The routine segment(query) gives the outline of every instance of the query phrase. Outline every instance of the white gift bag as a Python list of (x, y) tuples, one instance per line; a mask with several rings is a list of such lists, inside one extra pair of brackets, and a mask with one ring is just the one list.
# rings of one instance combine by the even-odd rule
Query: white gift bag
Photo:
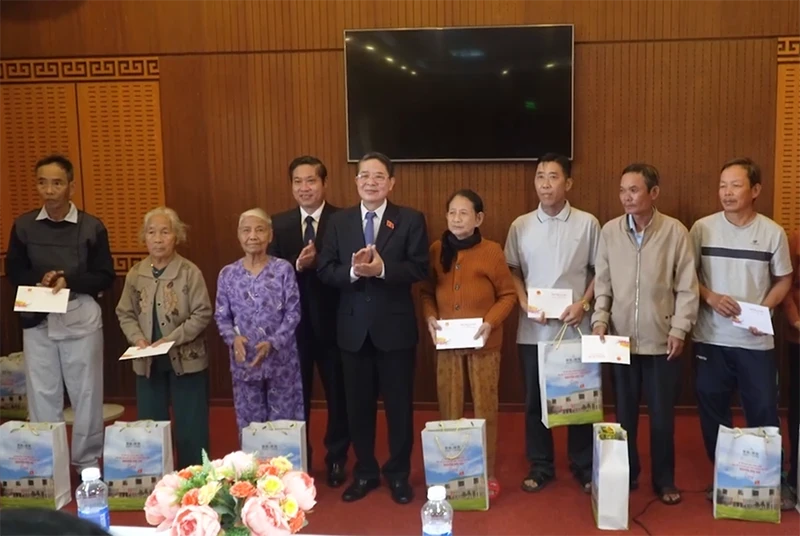
[(0, 356), (0, 409), (6, 418), (12, 418), (25, 419), (27, 415), (26, 376), (24, 356), (23, 352), (17, 352), (4, 356)]
[(781, 516), (781, 437), (778, 427), (750, 428), (737, 428), (733, 429), (720, 425), (715, 453), (715, 468), (713, 500), (714, 504), (714, 518), (719, 519), (733, 519), (779, 523)]
[(489, 506), (487, 462), (486, 425), (484, 419), (460, 419), (456, 420), (427, 422), (421, 436), (426, 484), (429, 487), (436, 485), (444, 486), (447, 492), (447, 500), (455, 510), (488, 510)]
[(71, 501), (70, 469), (70, 455), (67, 443), (66, 425), (62, 423), (30, 423), (18, 421), (8, 421), (0, 426), (0, 504), (3, 508), (12, 507), (32, 507), (60, 509)]
[(548, 428), (559, 426), (595, 423), (603, 420), (601, 363), (582, 363), (582, 339), (570, 340), (562, 340), (568, 325), (564, 324), (554, 341), (538, 343), (538, 356), (540, 399), (542, 414), (542, 423)]
[(629, 461), (628, 454), (627, 433), (619, 424), (611, 423), (594, 423), (593, 428), (593, 461), (592, 484), (592, 507), (597, 527), (603, 530), (627, 530), (629, 518)]
[(307, 459), (307, 433), (305, 421), (278, 420), (264, 423), (258, 423), (252, 422), (242, 430), (242, 451), (255, 454), (261, 460), (281, 456), (287, 457), (295, 469), (308, 472)]
[(106, 427), (103, 456), (103, 478), (109, 490), (109, 509), (113, 511), (132, 510), (142, 510), (147, 498), (164, 475), (172, 472), (174, 468), (171, 428), (170, 421), (145, 421), (128, 422), (118, 421)]

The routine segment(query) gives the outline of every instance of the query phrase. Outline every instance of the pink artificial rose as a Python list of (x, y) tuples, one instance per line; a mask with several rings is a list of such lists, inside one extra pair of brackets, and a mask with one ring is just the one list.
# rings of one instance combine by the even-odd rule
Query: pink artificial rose
[(148, 497), (144, 507), (147, 522), (152, 525), (158, 525), (157, 531), (162, 531), (168, 528), (175, 517), (179, 509), (177, 502), (176, 494), (178, 487), (183, 483), (182, 479), (175, 474), (167, 474), (156, 485), (152, 493)]
[(307, 473), (296, 471), (292, 471), (285, 474), (282, 480), (285, 488), (285, 493), (294, 497), (297, 502), (299, 507), (304, 511), (308, 511), (312, 509), (316, 503), (315, 499), (316, 495), (316, 489), (314, 485), (314, 480)]
[(241, 513), (241, 518), (243, 523), (250, 531), (252, 536), (287, 536), (291, 534), (289, 526), (277, 501), (263, 497), (251, 497), (245, 503)]
[(171, 527), (170, 536), (217, 536), (221, 530), (218, 514), (211, 508), (207, 506), (187, 506), (180, 509), (177, 514)]
[(242, 451), (236, 451), (225, 456), (222, 461), (222, 466), (232, 468), (236, 478), (240, 477), (244, 472), (253, 471), (257, 468), (257, 463), (255, 458), (252, 454), (248, 454)]
[(218, 469), (222, 467), (223, 465), (223, 460), (221, 459), (216, 459), (212, 461), (211, 462), (211, 466), (216, 469)]

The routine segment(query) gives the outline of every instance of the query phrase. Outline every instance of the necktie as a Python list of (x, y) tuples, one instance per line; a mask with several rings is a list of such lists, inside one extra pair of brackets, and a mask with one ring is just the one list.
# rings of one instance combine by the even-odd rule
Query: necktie
[(374, 244), (375, 238), (374, 227), (373, 220), (376, 215), (375, 212), (366, 212), (366, 223), (364, 231), (365, 242), (367, 246)]
[(309, 244), (309, 242), (313, 242), (315, 239), (315, 232), (313, 224), (315, 219), (310, 215), (305, 218), (306, 225), (303, 237), (304, 245), (305, 246)]

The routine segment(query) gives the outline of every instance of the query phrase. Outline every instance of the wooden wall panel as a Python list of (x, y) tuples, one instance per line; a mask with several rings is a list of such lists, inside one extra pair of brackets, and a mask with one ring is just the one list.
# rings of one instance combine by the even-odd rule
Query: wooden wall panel
[(788, 37), (778, 40), (778, 86), (776, 112), (775, 184), (774, 207), (776, 221), (787, 229), (793, 230), (800, 229), (800, 37)]
[(36, 189), (35, 163), (41, 158), (51, 153), (60, 153), (70, 158), (75, 166), (74, 179), (76, 183), (74, 201), (77, 206), (82, 207), (82, 179), (80, 169), (80, 152), (75, 91), (73, 84), (23, 84), (19, 85), (0, 85), (0, 186), (0, 252), (4, 253), (7, 248), (11, 228), (15, 217), (42, 204)]
[[(622, 167), (638, 158), (655, 164), (662, 173), (663, 196), (658, 206), (690, 225), (694, 219), (719, 209), (716, 195), (719, 164), (735, 155), (748, 154), (761, 163), (768, 178), (771, 174), (775, 122), (761, 110), (774, 107), (775, 91), (774, 40), (586, 44), (576, 47), (575, 154), (573, 202), (606, 221), (622, 212), (616, 190)], [(339, 205), (355, 204), (354, 166), (346, 164), (342, 56), (337, 52), (308, 52), (289, 54), (236, 54), (162, 57), (161, 68), (167, 200), (193, 226), (185, 253), (201, 267), (213, 292), (218, 269), (241, 255), (235, 232), (237, 214), (255, 204), (273, 213), (293, 206), (285, 167), (295, 154), (316, 153), (328, 165), (330, 200)], [(444, 204), (448, 194), (461, 187), (472, 187), (484, 197), (488, 216), (483, 228), (486, 237), (503, 243), (511, 221), (537, 204), (532, 184), (533, 164), (432, 163), (397, 165), (398, 182), (392, 195), (395, 202), (415, 206), (426, 214), (432, 240), (445, 229)], [(514, 344), (515, 318), (507, 326), (501, 396), (504, 403), (520, 402), (522, 393)], [(427, 402), (435, 401), (433, 348), (424, 337), (420, 345), (417, 378), (417, 400)], [(215, 366), (213, 393), (229, 397), (230, 383), (222, 346), (212, 328), (212, 345), (221, 359)], [(692, 390), (687, 382), (684, 401), (692, 404)], [(738, 84), (743, 67), (751, 84)], [(196, 237), (208, 237), (217, 247), (209, 248)], [(772, 185), (767, 180), (765, 195), (770, 200)]]
[(72, 1), (4, 1), (0, 7), (0, 49), (4, 58), (66, 56), (71, 57), (140, 54), (185, 54), (254, 51), (304, 51), (342, 48), (344, 28), (421, 27), (565, 23), (570, 21), (576, 25), (576, 40), (581, 42), (638, 41), (682, 39), (709, 39), (791, 35), (800, 34), (800, 9), (794, 0), (644, 0), (640, 1), (550, 0), (482, 0), (234, 0), (180, 0), (143, 2), (127, 0), (110, 2)]
[(77, 89), (81, 135), (81, 149), (83, 164), (85, 209), (102, 220), (108, 229), (111, 250), (115, 258), (115, 270), (124, 275), (132, 264), (132, 259), (138, 259), (146, 250), (139, 237), (142, 219), (147, 211), (164, 203), (164, 184), (159, 91), (158, 82), (104, 82), (79, 84)]

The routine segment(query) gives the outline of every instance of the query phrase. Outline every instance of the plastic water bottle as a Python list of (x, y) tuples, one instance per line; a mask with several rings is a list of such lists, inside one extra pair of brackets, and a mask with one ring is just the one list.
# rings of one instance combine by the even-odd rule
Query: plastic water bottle
[(446, 499), (446, 490), (444, 486), (433, 486), (428, 488), (427, 495), (428, 500), (423, 507), (421, 513), (423, 536), (452, 536), (453, 509)]
[(100, 469), (96, 467), (84, 468), (81, 473), (82, 483), (76, 490), (76, 494), (78, 517), (85, 519), (94, 523), (106, 531), (109, 531), (110, 521), (108, 502), (108, 488), (101, 478)]

